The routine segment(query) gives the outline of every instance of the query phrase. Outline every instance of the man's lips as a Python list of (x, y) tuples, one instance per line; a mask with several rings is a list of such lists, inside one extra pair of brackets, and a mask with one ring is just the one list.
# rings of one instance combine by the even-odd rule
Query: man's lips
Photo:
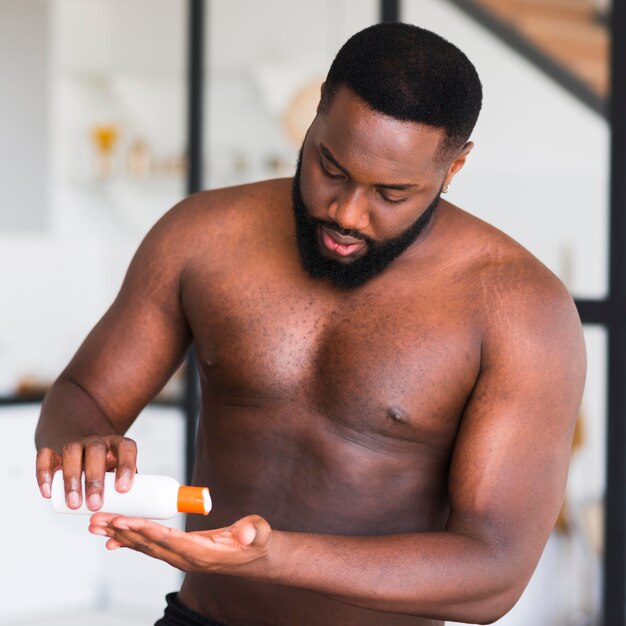
[(345, 257), (353, 254), (365, 245), (365, 241), (348, 235), (343, 235), (332, 229), (320, 224), (321, 239), (323, 244), (326, 249), (340, 256)]

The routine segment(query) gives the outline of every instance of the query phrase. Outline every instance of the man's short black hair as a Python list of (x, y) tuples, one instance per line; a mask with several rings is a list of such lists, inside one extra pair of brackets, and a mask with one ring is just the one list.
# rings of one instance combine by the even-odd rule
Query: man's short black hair
[(382, 23), (367, 28), (353, 35), (338, 52), (327, 75), (320, 105), (321, 112), (327, 110), (337, 89), (345, 85), (375, 110), (400, 120), (418, 122), (444, 129), (447, 135), (441, 148), (445, 159), (462, 147), (469, 138), (478, 117), (482, 102), (482, 86), (475, 68), (464, 53), (439, 35), (414, 25), (399, 23)]

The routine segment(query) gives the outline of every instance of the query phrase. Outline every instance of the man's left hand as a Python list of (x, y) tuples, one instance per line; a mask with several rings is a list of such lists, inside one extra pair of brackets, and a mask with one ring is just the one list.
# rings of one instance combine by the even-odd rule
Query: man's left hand
[[(188, 532), (166, 526), (150, 520), (107, 513), (96, 513), (91, 517), (89, 531), (94, 534), (109, 537), (106, 546), (109, 550), (126, 547), (164, 561), (185, 572), (228, 572), (232, 566), (242, 566), (264, 558), (268, 554), (272, 531), (268, 522), (259, 516), (253, 515), (245, 517), (228, 527), (208, 531)], [(237, 567), (238, 573), (244, 574), (245, 568)]]

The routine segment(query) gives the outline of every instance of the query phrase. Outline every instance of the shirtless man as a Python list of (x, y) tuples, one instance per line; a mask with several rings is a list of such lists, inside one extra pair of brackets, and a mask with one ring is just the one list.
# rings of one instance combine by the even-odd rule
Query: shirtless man
[[(208, 517), (190, 516), (185, 533), (151, 521), (98, 512), (92, 517), (89, 530), (108, 537), (107, 548), (128, 547), (165, 561), (188, 574), (159, 624), (422, 626), (447, 620), (488, 623), (512, 608), (532, 574), (563, 500), (573, 429), (583, 387), (585, 363), (581, 324), (564, 286), (528, 252), (504, 234), (439, 197), (464, 164), (473, 144), (468, 140), (481, 106), (481, 86), (473, 66), (459, 50), (432, 33), (409, 25), (372, 26), (351, 38), (335, 59), (324, 86), (318, 113), (307, 134), (295, 177), (200, 193), (181, 202), (157, 223), (138, 250), (116, 300), (47, 395), (37, 431), (37, 478), (43, 496), (49, 497), (51, 472), (62, 466), (69, 506), (77, 507), (85, 496), (91, 511), (99, 510), (104, 469), (117, 469), (117, 490), (128, 490), (136, 468), (136, 446), (123, 434), (180, 364), (193, 340), (199, 365), (203, 396), (193, 483), (210, 487), (215, 507)], [(78, 476), (84, 468), (87, 492), (82, 495)]]

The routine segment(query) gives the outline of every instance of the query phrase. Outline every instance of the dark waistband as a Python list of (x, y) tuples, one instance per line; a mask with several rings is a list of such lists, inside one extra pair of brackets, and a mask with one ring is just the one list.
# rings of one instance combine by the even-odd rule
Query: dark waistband
[(164, 612), (164, 616), (160, 620), (155, 623), (155, 626), (226, 626), (185, 606), (179, 599), (177, 593), (173, 592), (166, 595), (167, 605)]

